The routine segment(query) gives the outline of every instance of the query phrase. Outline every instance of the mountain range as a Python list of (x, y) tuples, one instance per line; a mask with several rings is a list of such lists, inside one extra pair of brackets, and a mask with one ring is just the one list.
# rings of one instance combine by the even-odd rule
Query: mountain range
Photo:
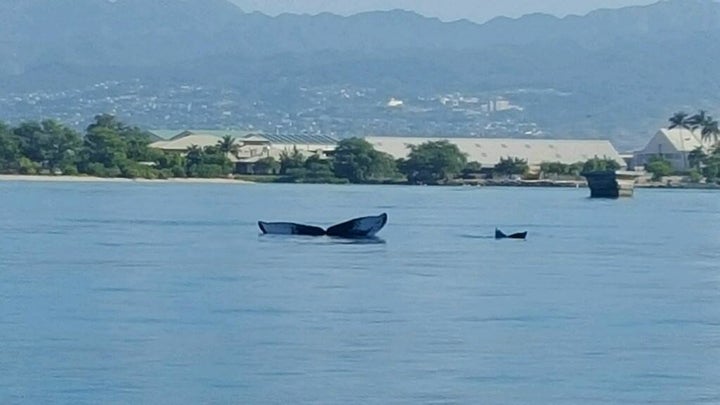
[(720, 81), (716, 70), (720, 57), (720, 4), (712, 0), (665, 0), (652, 5), (591, 12), (584, 16), (555, 17), (538, 13), (515, 19), (497, 18), (481, 25), (466, 20), (446, 22), (405, 11), (369, 12), (346, 17), (329, 14), (268, 16), (258, 13), (246, 13), (226, 0), (2, 0), (0, 10), (0, 92), (31, 92), (46, 88), (72, 88), (104, 80), (127, 80), (140, 77), (160, 85), (185, 82), (230, 86), (254, 95), (281, 97), (281, 88), (343, 84), (381, 88), (389, 94), (419, 95), (442, 92), (498, 92), (521, 89), (555, 89), (570, 96), (537, 101), (526, 110), (539, 123), (552, 126), (554, 133), (588, 135), (604, 133), (621, 138), (654, 131), (674, 110), (706, 108), (712, 111), (720, 106)]

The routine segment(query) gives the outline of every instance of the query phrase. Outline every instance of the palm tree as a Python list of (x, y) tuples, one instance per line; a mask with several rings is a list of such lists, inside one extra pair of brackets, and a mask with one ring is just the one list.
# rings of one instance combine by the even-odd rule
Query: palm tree
[(708, 120), (710, 118), (705, 110), (699, 110), (699, 112), (691, 117), (687, 118), (687, 122), (690, 126), (692, 130), (695, 130), (704, 126), (704, 125)]
[(239, 146), (236, 144), (236, 140), (230, 135), (225, 135), (222, 139), (218, 141), (217, 146), (218, 150), (224, 154), (232, 153), (233, 155), (237, 154)]
[(670, 123), (669, 129), (678, 129), (681, 131), (680, 138), (682, 149), (681, 154), (683, 158), (683, 166), (687, 168), (687, 158), (686, 154), (684, 150), (684, 138), (682, 134), (682, 130), (685, 129), (689, 130), (692, 124), (690, 119), (687, 113), (680, 111), (682, 112), (677, 112), (669, 119)]
[(203, 149), (198, 146), (194, 144), (187, 148), (186, 155), (187, 163), (189, 167), (195, 164), (199, 164), (202, 160), (202, 157), (204, 153)]
[(687, 113), (683, 112), (676, 112), (669, 120), (670, 124), (669, 129), (673, 129), (677, 128), (682, 129), (690, 129), (692, 124)]
[(706, 119), (702, 124), (702, 128), (701, 133), (703, 141), (710, 141), (714, 143), (717, 143), (720, 137), (720, 129), (718, 121), (713, 119), (708, 115)]

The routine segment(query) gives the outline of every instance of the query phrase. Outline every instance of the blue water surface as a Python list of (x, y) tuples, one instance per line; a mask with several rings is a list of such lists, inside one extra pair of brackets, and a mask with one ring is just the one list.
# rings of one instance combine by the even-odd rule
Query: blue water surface
[[(632, 199), (590, 201), (588, 189), (454, 188), (286, 185), (244, 185), (113, 183), (20, 183), (0, 182), (0, 404), (51, 403), (76, 404), (148, 403), (333, 404), (606, 404), (625, 403), (720, 404), (720, 196), (719, 192), (638, 190)], [(325, 226), (354, 217), (388, 212), (390, 221), (373, 244), (322, 238), (260, 236), (256, 220), (289, 220)], [(529, 230), (528, 241), (493, 240), (496, 225), (506, 232)]]

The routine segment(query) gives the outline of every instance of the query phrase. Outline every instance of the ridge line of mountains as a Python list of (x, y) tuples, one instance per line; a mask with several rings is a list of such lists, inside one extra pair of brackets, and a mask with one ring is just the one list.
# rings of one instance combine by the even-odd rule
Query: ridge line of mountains
[(717, 109), (720, 104), (720, 80), (717, 73), (720, 51), (720, 3), (712, 0), (664, 0), (652, 5), (595, 11), (583, 16), (556, 17), (537, 13), (514, 19), (500, 17), (479, 25), (466, 20), (446, 22), (405, 11), (368, 12), (346, 17), (331, 14), (267, 16), (257, 12), (247, 13), (225, 0), (3, 0), (0, 7), (0, 89), (5, 93), (27, 93), (43, 90), (75, 89), (105, 80), (144, 80), (160, 87), (187, 83), (233, 89), (268, 104), (291, 105), (300, 88), (338, 86), (373, 88), (387, 96), (400, 95), (408, 99), (452, 92), (483, 94), (553, 89), (559, 95), (523, 100), (523, 119), (531, 120), (559, 135), (604, 136), (630, 144), (656, 130), (672, 112), (683, 109)]

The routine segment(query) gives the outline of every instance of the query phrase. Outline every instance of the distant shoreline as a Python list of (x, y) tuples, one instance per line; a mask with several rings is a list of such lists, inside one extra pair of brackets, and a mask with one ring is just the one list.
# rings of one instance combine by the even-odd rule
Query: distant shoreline
[(107, 178), (87, 176), (74, 176), (32, 175), (0, 175), (0, 182), (48, 182), (61, 183), (65, 182), (90, 183), (141, 183), (158, 184), (162, 183), (179, 184), (254, 184), (253, 182), (245, 180), (214, 178), (182, 178), (160, 179), (144, 179), (140, 178), (136, 179), (122, 178)]
[[(202, 178), (186, 178), (152, 179), (107, 178), (88, 176), (38, 175), (0, 175), (0, 182), (25, 182), (74, 183), (131, 183), (154, 184), (232, 184), (236, 185), (259, 184), (333, 184), (331, 183), (302, 183), (280, 182), (255, 182), (246, 179)], [(587, 183), (583, 181), (565, 180), (485, 180), (478, 182), (472, 182), (437, 185), (429, 185), (433, 187), (474, 187), (487, 188), (506, 187), (537, 188), (587, 188)], [(665, 183), (635, 183), (634, 189), (668, 189), (691, 190), (720, 190), (720, 185), (710, 184), (696, 184), (686, 183), (669, 185)], [(377, 184), (380, 185), (408, 185), (400, 183), (396, 184)]]

